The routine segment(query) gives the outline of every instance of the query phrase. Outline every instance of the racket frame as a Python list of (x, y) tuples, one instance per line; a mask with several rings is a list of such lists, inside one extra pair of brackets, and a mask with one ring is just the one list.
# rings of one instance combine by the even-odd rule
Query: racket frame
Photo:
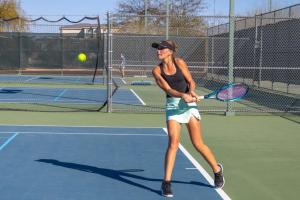
[[(207, 94), (203, 96), (200, 96), (200, 99), (216, 99), (220, 101), (226, 102), (237, 101), (241, 99), (248, 93), (249, 89), (249, 87), (245, 84), (241, 83), (237, 83), (231, 82), (232, 83), (228, 83), (223, 86), (217, 90), (216, 90), (211, 93)], [(218, 93), (222, 91), (231, 87), (234, 87), (236, 85), (241, 85), (246, 88), (246, 90), (245, 94), (239, 97), (225, 100), (223, 99), (218, 98)]]

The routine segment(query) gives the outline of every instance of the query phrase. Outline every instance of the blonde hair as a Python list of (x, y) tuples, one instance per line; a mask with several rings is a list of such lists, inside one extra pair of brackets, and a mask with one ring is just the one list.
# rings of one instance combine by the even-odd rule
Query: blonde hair
[(165, 41), (174, 47), (174, 52), (177, 52), (178, 51), (178, 47), (176, 43), (174, 41), (170, 40), (165, 40)]

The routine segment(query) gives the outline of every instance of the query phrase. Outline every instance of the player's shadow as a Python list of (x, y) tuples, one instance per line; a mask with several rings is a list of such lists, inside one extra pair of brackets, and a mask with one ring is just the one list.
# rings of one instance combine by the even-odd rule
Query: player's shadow
[[(138, 187), (155, 193), (160, 195), (161, 194), (160, 190), (156, 190), (141, 184), (135, 182), (128, 179), (126, 178), (132, 178), (141, 180), (150, 181), (162, 182), (162, 179), (158, 179), (145, 177), (133, 174), (132, 173), (145, 171), (141, 169), (134, 169), (118, 170), (103, 168), (80, 164), (68, 162), (64, 162), (53, 159), (39, 159), (35, 161), (46, 163), (47, 163), (62, 167), (73, 169), (90, 173), (94, 173), (97, 174), (116, 180), (120, 181), (124, 183)], [(172, 180), (173, 183), (188, 184), (198, 185), (199, 186), (212, 188), (214, 186), (200, 182), (192, 181), (188, 182)]]

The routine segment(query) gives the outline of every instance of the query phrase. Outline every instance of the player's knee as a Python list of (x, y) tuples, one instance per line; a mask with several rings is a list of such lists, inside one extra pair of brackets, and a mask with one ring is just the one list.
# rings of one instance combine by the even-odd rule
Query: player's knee
[(173, 140), (169, 142), (168, 148), (172, 150), (177, 150), (179, 146), (179, 141), (177, 140)]

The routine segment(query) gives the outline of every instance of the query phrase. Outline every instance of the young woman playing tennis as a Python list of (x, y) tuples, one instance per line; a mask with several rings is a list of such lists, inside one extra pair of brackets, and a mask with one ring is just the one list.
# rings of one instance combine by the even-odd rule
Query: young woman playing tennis
[(162, 195), (166, 197), (174, 197), (171, 188), (171, 178), (176, 156), (176, 153), (179, 145), (181, 124), (186, 124), (192, 142), (197, 151), (201, 154), (211, 167), (215, 176), (214, 183), (216, 188), (222, 188), (224, 185), (223, 169), (222, 165), (217, 162), (212, 152), (204, 142), (201, 134), (200, 121), (201, 117), (196, 104), (199, 99), (198, 95), (195, 92), (196, 85), (192, 77), (184, 60), (179, 58), (175, 58), (176, 47), (175, 42), (168, 40), (157, 43), (153, 43), (152, 47), (157, 49), (157, 55), (161, 63), (153, 68), (152, 72), (158, 86), (165, 91), (167, 96), (166, 103), (166, 117), (168, 133), (168, 145), (165, 157), (164, 169), (165, 173), (161, 188), (162, 190)]

